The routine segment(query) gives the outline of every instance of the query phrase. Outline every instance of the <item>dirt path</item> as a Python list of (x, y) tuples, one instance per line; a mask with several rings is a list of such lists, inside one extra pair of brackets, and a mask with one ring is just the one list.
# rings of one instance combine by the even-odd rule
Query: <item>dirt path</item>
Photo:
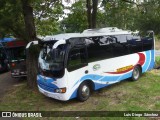
[(4, 73), (0, 73), (0, 101), (1, 99), (13, 85), (18, 84), (20, 80), (19, 79), (15, 79), (11, 77), (10, 72), (6, 72)]
[[(20, 78), (16, 79), (11, 77), (10, 72), (6, 72), (4, 73), (0, 73), (0, 102), (1, 104), (1, 100), (6, 93), (7, 95), (8, 90), (15, 85), (21, 83), (22, 79), (18, 79)], [(1, 118), (0, 116), (0, 120), (22, 120), (22, 118)]]

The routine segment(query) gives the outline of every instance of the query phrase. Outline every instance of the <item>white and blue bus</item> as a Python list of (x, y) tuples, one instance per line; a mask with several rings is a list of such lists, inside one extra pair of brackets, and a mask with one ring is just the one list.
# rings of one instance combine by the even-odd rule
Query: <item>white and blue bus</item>
[(102, 88), (129, 78), (135, 81), (140, 77), (141, 73), (151, 70), (154, 66), (155, 59), (154, 48), (154, 34), (151, 30), (146, 37), (140, 37), (137, 33), (133, 33), (129, 31), (125, 31), (114, 27), (113, 28), (109, 27), (110, 28), (92, 29), (88, 29), (81, 33), (75, 33), (61, 34), (53, 36), (47, 36), (38, 44), (42, 44), (42, 48), (40, 52), (38, 60), (39, 66), (39, 72), (37, 76), (37, 81), (38, 87), (40, 92), (49, 97), (64, 101), (74, 98), (78, 98), (80, 101), (84, 101), (88, 99), (92, 91)]

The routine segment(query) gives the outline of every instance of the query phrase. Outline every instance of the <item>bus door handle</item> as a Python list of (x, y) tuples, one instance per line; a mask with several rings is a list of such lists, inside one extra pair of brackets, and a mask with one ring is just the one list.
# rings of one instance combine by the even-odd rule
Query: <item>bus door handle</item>
[(85, 74), (88, 74), (88, 70), (87, 71), (86, 69)]

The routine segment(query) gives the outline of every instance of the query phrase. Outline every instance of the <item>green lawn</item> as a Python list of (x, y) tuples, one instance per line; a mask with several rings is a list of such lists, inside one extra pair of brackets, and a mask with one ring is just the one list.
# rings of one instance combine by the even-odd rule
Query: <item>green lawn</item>
[[(94, 92), (88, 100), (84, 102), (79, 102), (75, 99), (65, 102), (58, 101), (50, 98), (46, 97), (37, 91), (33, 91), (28, 89), (25, 81), (19, 85), (15, 86), (8, 91), (7, 95), (3, 97), (0, 103), (0, 111), (29, 111), (27, 110), (34, 111), (88, 111), (141, 111), (146, 111), (150, 110), (155, 111), (160, 110), (160, 70), (152, 70), (142, 75), (142, 76), (138, 81), (134, 82), (127, 80), (124, 81), (119, 83)], [(68, 118), (63, 118), (66, 119), (70, 119)], [(93, 118), (91, 119), (95, 119), (97, 118)], [(145, 118), (141, 118), (139, 119), (143, 119)]]
[(157, 67), (160, 66), (160, 56), (157, 56), (155, 60), (156, 62), (155, 66)]

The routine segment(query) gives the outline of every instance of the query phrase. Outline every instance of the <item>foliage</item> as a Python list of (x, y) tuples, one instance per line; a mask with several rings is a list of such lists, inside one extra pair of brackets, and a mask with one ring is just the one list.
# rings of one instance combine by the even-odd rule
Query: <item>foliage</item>
[[(96, 25), (98, 28), (110, 26), (117, 27), (125, 29), (129, 29), (133, 30), (136, 29), (134, 22), (137, 15), (136, 11), (137, 10), (133, 9), (133, 4), (132, 4), (120, 1), (122, 0), (106, 1), (104, 0), (103, 2), (99, 2), (99, 6), (97, 12), (97, 17), (96, 22), (97, 20), (97, 25)], [(87, 12), (85, 7), (87, 1), (81, 0), (80, 1), (73, 4), (71, 8), (70, 7), (71, 12), (68, 16), (68, 17), (63, 20), (61, 24), (63, 27), (65, 24), (66, 28), (66, 31), (69, 32), (80, 32), (87, 28), (87, 27), (89, 23), (87, 24)]]
[[(34, 9), (34, 15), (36, 27), (37, 34), (40, 35), (53, 34), (59, 31), (59, 25), (58, 20), (61, 16), (63, 12), (63, 5), (57, 0), (51, 0), (53, 1), (47, 0), (36, 0), (36, 2), (34, 1), (32, 1), (32, 6)], [(22, 8), (21, 1), (19, 0), (9, 1), (11, 0), (1, 0), (0, 3), (0, 37), (9, 36), (11, 35), (18, 38), (26, 38), (26, 34), (24, 29), (25, 25), (24, 24), (24, 20), (22, 12)]]
[[(160, 8), (160, 1), (158, 0), (151, 0), (140, 2), (131, 2), (127, 0), (111, 0), (113, 1), (107, 0), (100, 0), (99, 2), (98, 9), (96, 15), (96, 19), (97, 23), (96, 27), (100, 27), (115, 26), (119, 28), (133, 30), (142, 30), (140, 31), (154, 30), (156, 34), (159, 34), (160, 28), (160, 12), (159, 14)], [(88, 17), (86, 5), (87, 0), (79, 0), (79, 1), (75, 3), (69, 8), (70, 12), (68, 15), (68, 17), (63, 19), (60, 24), (61, 25), (61, 29), (66, 29), (66, 32), (80, 32), (87, 28), (89, 25), (88, 21)], [(42, 25), (37, 27), (39, 28), (43, 28), (44, 29), (43, 25), (45, 26), (46, 24), (52, 23), (49, 20)], [(55, 25), (56, 24), (57, 25), (54, 29), (59, 27), (55, 21), (51, 24)], [(93, 5), (91, 9), (92, 11), (93, 9)], [(50, 27), (46, 27), (50, 29), (52, 29)], [(94, 1), (90, 2), (93, 4)]]
[(86, 5), (84, 0), (79, 0), (79, 1), (75, 3), (69, 8), (67, 9), (71, 12), (68, 15), (68, 17), (63, 19), (61, 22), (61, 29), (66, 32), (81, 32), (85, 29), (86, 29), (88, 25), (87, 22), (87, 15), (86, 11), (85, 6)]
[(106, 25), (107, 26), (118, 27), (118, 28), (134, 30), (135, 28), (135, 27), (134, 23), (137, 15), (137, 11), (136, 7), (132, 4), (127, 2), (125, 2), (121, 0), (116, 0), (112, 1), (103, 1), (102, 3), (102, 7), (104, 7), (104, 9), (103, 16), (106, 21), (104, 21)]
[(160, 32), (160, 11), (159, 13), (160, 9), (160, 1), (158, 0), (148, 0), (148, 2), (143, 2), (141, 5), (141, 14), (138, 15), (137, 18), (136, 26), (141, 30), (144, 31), (150, 30), (154, 30), (155, 33), (158, 34), (160, 33), (159, 30)]
[(54, 0), (37, 0), (37, 1), (33, 3), (34, 12), (36, 28), (37, 28), (37, 34), (40, 35), (49, 35), (54, 34), (60, 31), (59, 26), (59, 21), (58, 21), (61, 16), (62, 18), (63, 12), (63, 6), (61, 2), (62, 1)]
[[(56, 20), (52, 19), (48, 19), (46, 20), (40, 20), (42, 21), (38, 22), (38, 24), (36, 24), (36, 26), (37, 34), (43, 36), (48, 35), (52, 35), (58, 33), (60, 31), (59, 26), (59, 24)], [(36, 21), (37, 23), (37, 20)]]
[[(156, 34), (159, 34), (160, 28), (160, 0), (150, 0), (142, 2), (136, 3), (139, 5), (137, 6), (133, 3), (125, 2), (128, 0), (100, 0), (98, 8), (97, 13), (97, 26), (98, 28), (102, 27), (113, 26), (124, 29), (137, 30), (145, 31), (150, 30), (154, 30)], [(86, 0), (80, 0), (74, 3), (70, 8), (66, 8), (62, 5), (61, 1), (55, 0), (37, 0), (32, 2), (32, 6), (34, 9), (34, 14), (36, 29), (38, 35), (42, 35), (55, 34), (63, 31), (68, 32), (82, 32), (83, 30), (88, 28), (87, 11), (86, 4)], [(25, 36), (24, 28), (24, 24), (21, 6), (21, 2), (18, 0), (11, 1), (9, 0), (1, 0), (0, 3), (0, 37), (7, 35), (12, 35), (16, 37), (21, 37)], [(70, 12), (67, 17), (60, 21), (58, 20), (64, 16), (64, 9), (68, 9)]]
[(157, 56), (155, 60), (155, 67), (160, 67), (160, 56)]
[(21, 13), (22, 12), (21, 5), (19, 0), (9, 1), (11, 0), (1, 0), (0, 3), (0, 19), (1, 17), (0, 22), (0, 36), (3, 37), (7, 35), (7, 36), (12, 35), (16, 37), (20, 37), (25, 36), (24, 30), (24, 26), (23, 17)]

